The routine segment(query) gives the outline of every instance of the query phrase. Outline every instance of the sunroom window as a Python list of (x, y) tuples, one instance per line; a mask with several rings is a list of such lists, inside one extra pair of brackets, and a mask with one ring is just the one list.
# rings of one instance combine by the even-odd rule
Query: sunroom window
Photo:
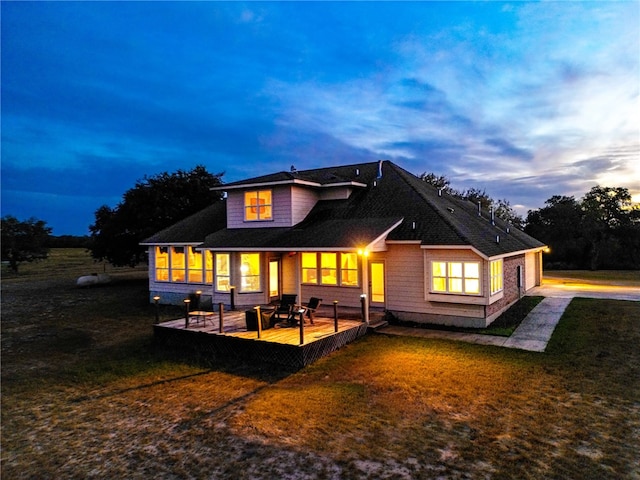
[(195, 250), (195, 247), (191, 246), (187, 248), (188, 256), (188, 283), (203, 283), (203, 269), (202, 252)]
[(185, 259), (185, 247), (172, 247), (171, 252), (171, 282), (185, 282), (186, 277), (185, 266), (186, 266)]
[(163, 246), (163, 247), (157, 245), (155, 253), (155, 280), (162, 282), (169, 282), (169, 247)]
[(243, 253), (241, 256), (241, 292), (256, 292), (260, 291), (260, 277), (261, 273), (260, 264), (260, 253)]
[(249, 191), (245, 192), (244, 197), (245, 221), (257, 221), (272, 220), (272, 190), (259, 190), (257, 191)]
[(155, 246), (155, 281), (162, 282), (191, 283), (198, 284), (207, 283), (211, 284), (213, 280), (213, 266), (212, 255), (210, 251), (200, 252), (193, 246)]
[(223, 292), (229, 291), (230, 283), (230, 255), (227, 253), (217, 253), (215, 256), (216, 287), (216, 291)]
[(205, 270), (205, 281), (208, 285), (213, 283), (213, 253), (208, 250), (204, 250)]
[(476, 262), (449, 262), (435, 261), (431, 263), (432, 279), (432, 284), (431, 288), (433, 292), (438, 293), (473, 294), (480, 294), (480, 263)]

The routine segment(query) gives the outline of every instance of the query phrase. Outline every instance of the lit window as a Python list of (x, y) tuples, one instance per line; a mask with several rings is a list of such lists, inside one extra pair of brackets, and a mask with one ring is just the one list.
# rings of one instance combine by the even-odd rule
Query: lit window
[(186, 276), (185, 249), (185, 247), (172, 247), (171, 252), (171, 282), (185, 282)]
[(341, 253), (341, 285), (346, 286), (358, 286), (358, 272), (357, 253)]
[(226, 253), (218, 253), (215, 255), (216, 281), (216, 291), (225, 292), (229, 291), (230, 283), (230, 255)]
[(208, 285), (213, 283), (213, 253), (209, 250), (204, 251), (205, 267), (205, 281)]
[(503, 290), (503, 260), (501, 259), (490, 262), (490, 271), (491, 279), (490, 283), (491, 287), (491, 294), (494, 294), (498, 292)]
[(249, 253), (245, 254), (241, 254), (241, 292), (255, 292), (260, 291), (260, 254), (256, 253)]
[(194, 247), (187, 247), (188, 257), (188, 283), (202, 283), (203, 279), (203, 271), (202, 252), (196, 251)]
[(439, 293), (480, 294), (480, 264), (477, 262), (432, 262), (432, 291)]
[(155, 277), (156, 281), (169, 282), (169, 248), (157, 246), (155, 252)]
[(325, 285), (337, 285), (337, 253), (320, 253), (321, 261), (320, 259), (321, 275), (321, 283)]
[(272, 190), (261, 190), (259, 191), (248, 191), (244, 193), (245, 221), (251, 221), (272, 220)]
[(317, 284), (317, 254), (315, 253), (303, 252), (301, 257), (302, 267), (302, 283), (313, 284)]

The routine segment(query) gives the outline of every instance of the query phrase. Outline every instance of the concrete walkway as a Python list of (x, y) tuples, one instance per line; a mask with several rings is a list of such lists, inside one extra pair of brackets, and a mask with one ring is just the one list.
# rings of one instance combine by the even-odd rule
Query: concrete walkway
[(421, 328), (394, 326), (388, 326), (376, 331), (383, 334), (411, 336), (429, 338), (447, 339), (485, 345), (491, 345), (537, 352), (543, 352), (560, 318), (573, 297), (547, 297), (540, 302), (527, 316), (510, 337), (506, 337), (478, 334), (446, 331)]

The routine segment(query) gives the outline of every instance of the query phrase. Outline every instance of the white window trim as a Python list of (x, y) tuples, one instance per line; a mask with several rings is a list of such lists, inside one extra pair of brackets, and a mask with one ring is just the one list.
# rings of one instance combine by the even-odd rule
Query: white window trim
[[(188, 249), (196, 249), (195, 245), (178, 244), (178, 245), (165, 244), (163, 245), (155, 245), (154, 250), (154, 259), (153, 274), (154, 282), (165, 284), (173, 284), (206, 285), (211, 285), (211, 283), (206, 281), (206, 277), (207, 271), (204, 251), (198, 253), (202, 253), (202, 282), (189, 282), (189, 271), (195, 271), (195, 269), (190, 269), (188, 259)], [(162, 248), (167, 248), (168, 260), (168, 267), (165, 269), (168, 273), (168, 280), (159, 280), (157, 277), (157, 272), (159, 267), (157, 267), (157, 257), (158, 249)], [(173, 268), (172, 258), (173, 252), (175, 248), (184, 248), (184, 268)], [(180, 270), (184, 275), (185, 281), (173, 281), (173, 272)]]
[[(216, 252), (212, 254), (214, 255), (213, 264), (214, 262), (213, 271), (213, 288), (216, 293), (229, 293), (231, 284), (231, 255), (226, 252)], [(218, 275), (218, 255), (226, 255), (227, 259), (228, 275)], [(221, 278), (228, 278), (228, 289), (224, 290), (218, 289), (218, 280)]]
[[(242, 194), (243, 210), (243, 216), (244, 222), (269, 222), (273, 221), (273, 201), (273, 189), (257, 189), (255, 190), (250, 190), (246, 191)], [(261, 206), (259, 203), (259, 200), (257, 206), (247, 205), (246, 201), (246, 197), (247, 193), (255, 193), (258, 200), (261, 192), (270, 192), (271, 202), (272, 203)], [(271, 214), (270, 218), (260, 218), (260, 207), (269, 207)], [(247, 211), (251, 208), (256, 208), (256, 219), (251, 219), (247, 218)]]
[[(482, 278), (482, 261), (433, 259), (428, 262), (429, 267), (428, 284), (428, 292), (432, 295), (453, 295), (465, 297), (483, 297)], [(462, 264), (462, 277), (454, 277), (462, 280), (463, 291), (458, 292), (449, 290), (449, 265), (452, 263), (458, 263)], [(477, 265), (479, 274), (478, 277), (469, 277), (469, 279), (477, 280), (479, 285), (479, 291), (476, 293), (468, 293), (464, 291), (465, 282), (466, 278), (465, 273), (466, 268), (465, 264), (473, 264)], [(434, 276), (433, 271), (433, 263), (446, 263), (445, 271), (446, 273), (445, 277), (437, 277), (440, 278), (445, 278), (446, 291), (440, 291), (434, 290), (433, 285)]]

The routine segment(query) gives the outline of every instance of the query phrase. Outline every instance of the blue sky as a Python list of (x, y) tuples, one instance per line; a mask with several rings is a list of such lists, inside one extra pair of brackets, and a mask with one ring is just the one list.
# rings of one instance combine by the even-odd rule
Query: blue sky
[(625, 187), (640, 201), (640, 2), (354, 2), (350, 3), (264, 2), (2, 2), (2, 215), (10, 214), (22, 219), (33, 216), (46, 221), (55, 234), (86, 234), (100, 205), (116, 206), (124, 192), (146, 175), (203, 165), (212, 173), (224, 172), (226, 182), (296, 167), (302, 169), (389, 159), (415, 174), (431, 172), (449, 177), (455, 189), (484, 188), (494, 199), (505, 198), (522, 214), (540, 207), (553, 195), (581, 196), (595, 185)]

